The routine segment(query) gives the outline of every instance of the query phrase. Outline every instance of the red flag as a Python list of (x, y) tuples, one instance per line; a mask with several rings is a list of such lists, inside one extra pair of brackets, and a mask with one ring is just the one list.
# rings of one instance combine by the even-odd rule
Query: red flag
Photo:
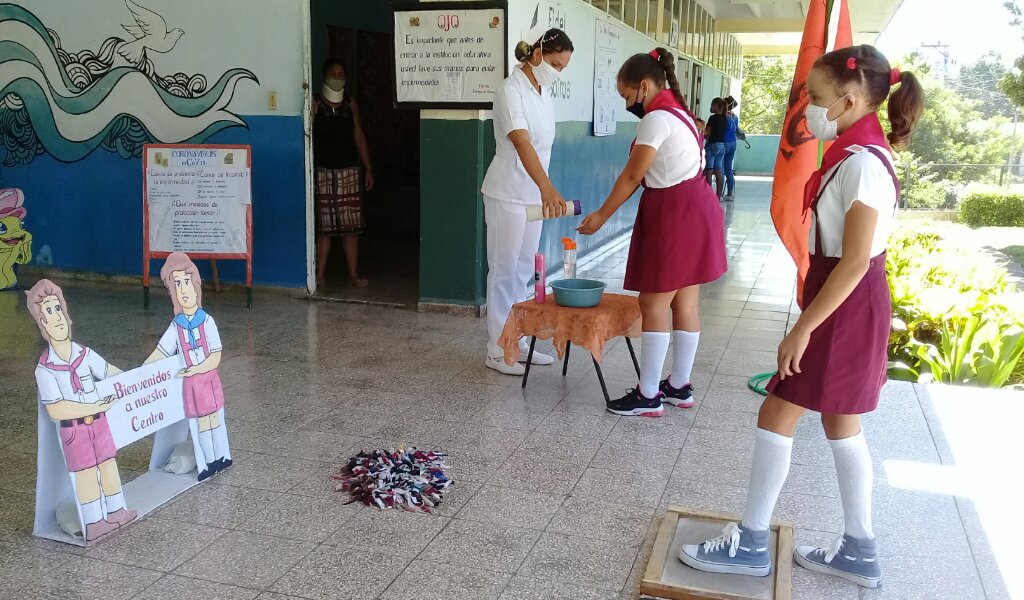
[(819, 164), (819, 144), (807, 129), (804, 115), (808, 102), (806, 87), (807, 77), (815, 61), (825, 53), (852, 44), (852, 35), (847, 0), (812, 0), (809, 5), (776, 163), (770, 213), (779, 236), (798, 267), (797, 298), (802, 298), (804, 283), (809, 263), (808, 235), (811, 217), (803, 218), (803, 189), (806, 181)]

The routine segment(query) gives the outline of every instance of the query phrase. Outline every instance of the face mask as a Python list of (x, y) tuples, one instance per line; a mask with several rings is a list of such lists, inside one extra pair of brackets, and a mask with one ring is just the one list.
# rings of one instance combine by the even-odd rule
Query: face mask
[(638, 89), (636, 102), (626, 108), (626, 110), (641, 120), (646, 113), (644, 106), (644, 101), (647, 95), (645, 92), (642, 100), (640, 97), (640, 90)]
[(336, 104), (342, 103), (344, 99), (345, 79), (326, 79), (322, 85), (321, 94), (323, 98), (329, 102)]
[(531, 65), (533, 68), (533, 73), (539, 86), (547, 86), (552, 84), (560, 78), (560, 73), (546, 61), (542, 58), (539, 65)]
[(842, 115), (842, 113), (833, 120), (828, 120), (828, 113), (831, 108), (840, 102), (845, 101), (845, 96), (829, 106), (825, 107), (809, 104), (806, 110), (805, 115), (808, 130), (817, 139), (823, 141), (830, 141), (838, 138), (838, 120)]

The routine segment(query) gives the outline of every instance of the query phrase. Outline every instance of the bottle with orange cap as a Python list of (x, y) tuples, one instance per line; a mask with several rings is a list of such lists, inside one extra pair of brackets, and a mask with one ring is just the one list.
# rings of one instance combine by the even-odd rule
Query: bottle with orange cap
[(577, 245), (576, 241), (567, 237), (561, 239), (563, 246), (563, 263), (564, 271), (563, 278), (567, 280), (576, 278), (576, 263)]

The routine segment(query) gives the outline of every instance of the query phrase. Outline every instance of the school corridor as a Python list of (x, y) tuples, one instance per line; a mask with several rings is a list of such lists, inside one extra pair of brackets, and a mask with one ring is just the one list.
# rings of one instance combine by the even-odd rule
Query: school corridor
[[(32, 538), (37, 406), (33, 369), (43, 343), (19, 293), (0, 293), (0, 597), (21, 599), (404, 599), (408, 598), (617, 600), (634, 599), (664, 510), (670, 504), (739, 513), (744, 503), (759, 397), (746, 388), (749, 376), (774, 369), (774, 350), (792, 320), (795, 269), (775, 234), (768, 213), (770, 181), (743, 178), (727, 211), (730, 272), (704, 292), (702, 338), (694, 376), (698, 404), (690, 410), (669, 408), (660, 420), (608, 415), (590, 358), (576, 351), (565, 378), (557, 367), (534, 367), (528, 386), (483, 367), (486, 333), (483, 319), (294, 298), (285, 292), (257, 292), (254, 309), (245, 309), (244, 293), (207, 291), (205, 302), (223, 337), (226, 416), (236, 464), (93, 548), (85, 549)], [(871, 591), (793, 567), (794, 599), (1004, 599), (1024, 596), (1024, 579), (1015, 562), (1019, 555), (1018, 498), (1005, 491), (1021, 472), (1006, 462), (1019, 454), (1016, 432), (1024, 418), (1020, 394), (889, 383), (878, 410), (864, 421), (875, 464), (874, 512), (885, 577), (883, 588)], [(328, 477), (360, 448), (402, 445), (447, 449), (455, 485), (439, 509), (430, 516), (347, 504)], [(141, 364), (166, 326), (171, 306), (162, 296), (145, 312), (138, 286), (62, 281), (77, 339), (123, 369)], [(819, 425), (807, 416), (796, 433), (792, 467), (776, 515), (795, 522), (797, 543), (830, 544), (844, 525), (831, 453)], [(580, 276), (600, 278), (621, 291), (627, 245), (620, 239), (580, 263)], [(625, 343), (618, 339), (606, 351), (603, 371), (614, 394), (636, 384)], [(149, 448), (145, 439), (118, 453), (124, 481), (148, 467)]]

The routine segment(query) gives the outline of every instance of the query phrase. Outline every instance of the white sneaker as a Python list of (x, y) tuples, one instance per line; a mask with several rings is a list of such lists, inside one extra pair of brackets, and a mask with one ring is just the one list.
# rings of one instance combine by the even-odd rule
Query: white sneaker
[(497, 358), (488, 356), (485, 361), (485, 366), (506, 375), (517, 376), (522, 376), (526, 373), (523, 364), (515, 363), (511, 365), (506, 364), (503, 358)]
[[(542, 353), (536, 350), (535, 349), (532, 358), (532, 364), (544, 366), (554, 364), (554, 359), (552, 356)], [(525, 349), (521, 349), (521, 353), (518, 362), (525, 364), (529, 355), (529, 351), (528, 347)]]

